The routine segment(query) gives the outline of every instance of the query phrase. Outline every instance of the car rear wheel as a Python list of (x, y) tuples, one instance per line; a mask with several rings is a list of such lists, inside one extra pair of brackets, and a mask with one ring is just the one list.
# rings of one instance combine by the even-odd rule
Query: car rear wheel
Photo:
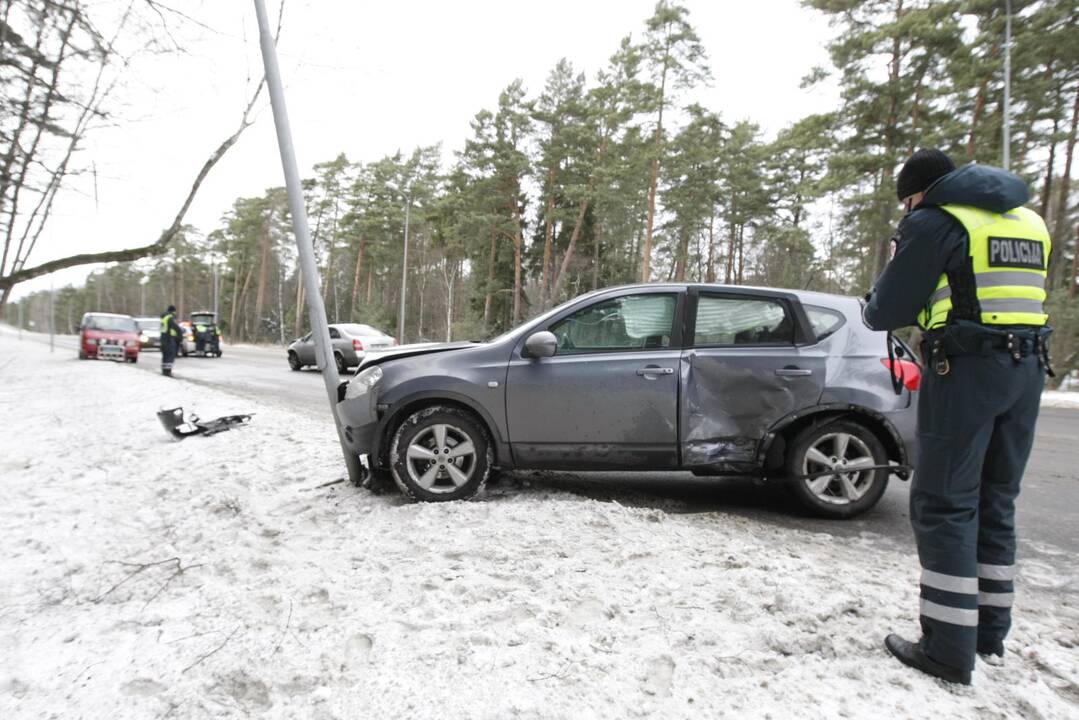
[(341, 375), (345, 374), (347, 370), (347, 366), (344, 359), (342, 355), (335, 353), (335, 362), (338, 374)]
[(302, 369), (302, 365), (298, 359), (298, 355), (294, 352), (288, 352), (288, 363), (290, 368), (294, 371), (298, 371)]
[[(873, 432), (860, 423), (849, 420), (837, 420), (806, 428), (797, 435), (787, 455), (786, 470), (790, 478), (789, 487), (797, 499), (808, 509), (818, 515), (831, 518), (849, 518), (859, 515), (876, 505), (886, 490), (890, 472), (886, 469), (862, 469), (889, 464), (886, 450)], [(817, 475), (816, 477), (798, 478), (806, 475)], [(817, 473), (836, 471), (823, 475)]]
[(454, 407), (433, 406), (414, 413), (399, 426), (393, 436), (389, 458), (394, 481), (405, 495), (413, 500), (433, 502), (468, 499), (480, 492), (487, 480), (493, 459), (485, 430), (470, 413)]

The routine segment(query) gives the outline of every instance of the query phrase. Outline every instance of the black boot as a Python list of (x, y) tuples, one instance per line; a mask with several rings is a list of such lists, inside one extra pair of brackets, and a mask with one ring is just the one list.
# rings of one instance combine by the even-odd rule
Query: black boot
[(948, 682), (966, 685), (971, 685), (971, 672), (938, 663), (927, 656), (923, 651), (920, 646), (907, 641), (895, 634), (889, 634), (885, 640), (885, 647), (903, 664)]
[(167, 377), (171, 377), (172, 373), (172, 372), (171, 368), (163, 368), (161, 371), (163, 375)]

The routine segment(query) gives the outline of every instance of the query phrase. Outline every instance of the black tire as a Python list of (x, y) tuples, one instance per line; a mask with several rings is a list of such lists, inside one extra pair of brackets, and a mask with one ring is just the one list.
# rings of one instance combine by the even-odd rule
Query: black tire
[(135, 356), (127, 359), (128, 362), (133, 364), (137, 363), (138, 359), (138, 356)]
[(87, 360), (88, 356), (84, 351), (80, 350), (78, 353), (78, 359), (83, 360)]
[[(486, 483), (493, 461), (493, 454), (485, 428), (471, 413), (455, 407), (435, 405), (415, 412), (399, 425), (393, 435), (389, 456), (391, 471), (395, 482), (405, 496), (415, 501), (438, 502), (469, 499), (478, 494)], [(415, 446), (424, 448), (439, 460), (409, 457), (408, 450)], [(466, 442), (471, 443), (470, 453), (454, 457), (454, 450)], [(442, 426), (442, 448), (448, 451), (445, 456), (438, 455), (438, 426)], [(433, 480), (423, 483), (429, 472), (434, 472)]]
[(188, 353), (186, 349), (184, 349), (181, 345), (180, 354), (183, 357), (187, 357)]
[(347, 370), (347, 366), (344, 359), (342, 355), (335, 353), (334, 355), (337, 371), (339, 375), (344, 375)]
[[(829, 468), (834, 460), (877, 466), (888, 464), (887, 452), (875, 434), (865, 426), (853, 420), (841, 419), (807, 427), (796, 436), (787, 453), (785, 468), (788, 477), (818, 472)], [(865, 512), (877, 504), (887, 488), (890, 472), (885, 469), (858, 472), (850, 472), (810, 479), (790, 479), (787, 487), (803, 506), (818, 516), (837, 519), (852, 518)], [(843, 446), (845, 435), (847, 448), (842, 459), (836, 454)]]
[(294, 352), (289, 351), (288, 356), (288, 363), (291, 370), (296, 371), (300, 371), (303, 367), (298, 358), (298, 355)]

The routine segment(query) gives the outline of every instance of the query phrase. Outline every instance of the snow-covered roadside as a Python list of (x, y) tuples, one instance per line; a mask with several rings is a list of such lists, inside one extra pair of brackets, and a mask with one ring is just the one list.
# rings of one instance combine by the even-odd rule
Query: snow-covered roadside
[(1075, 409), (1079, 409), (1079, 392), (1073, 391), (1055, 391), (1047, 390), (1042, 392), (1041, 407)]
[[(375, 718), (874, 717), (1075, 717), (1079, 712), (1079, 618), (1075, 566), (1024, 565), (1016, 623), (1005, 668), (979, 666), (974, 689), (953, 688), (905, 669), (885, 654), (880, 641), (888, 629), (916, 635), (916, 561), (867, 536), (847, 540), (723, 514), (674, 515), (507, 483), (475, 503), (408, 505), (341, 484), (319, 488), (342, 473), (332, 425), (120, 364), (79, 361), (37, 345), (0, 338), (0, 486), (4, 497), (0, 557), (0, 718), (233, 716)], [(208, 416), (254, 411), (253, 425), (210, 438), (169, 441), (153, 413), (173, 402)]]

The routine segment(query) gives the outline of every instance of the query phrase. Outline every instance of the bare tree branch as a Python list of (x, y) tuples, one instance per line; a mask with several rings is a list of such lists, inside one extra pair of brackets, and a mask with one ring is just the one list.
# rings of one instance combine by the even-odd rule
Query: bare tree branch
[[(213, 151), (201, 167), (171, 224), (164, 230), (154, 242), (141, 246), (119, 250), (80, 254), (54, 260), (29, 268), (23, 267), (29, 255), (29, 250), (13, 260), (12, 271), (0, 276), (0, 308), (4, 305), (13, 287), (19, 283), (66, 268), (88, 264), (130, 261), (163, 253), (171, 241), (181, 232), (183, 221), (203, 182), (213, 168), (253, 122), (251, 115), (265, 84), (265, 76), (260, 81), (245, 108), (238, 128)], [(283, 0), (279, 7), (275, 42), (280, 38), (284, 5)], [(55, 174), (44, 192), (54, 194), (58, 187), (57, 176)], [(44, 224), (44, 217), (35, 232), (29, 249), (33, 248)], [(44, 209), (46, 217), (53, 202), (50, 196)], [(146, 0), (153, 7), (161, 4)], [(57, 169), (59, 173), (63, 176), (63, 169)], [(69, 146), (68, 158), (72, 152)], [(61, 167), (66, 166), (66, 158)]]

